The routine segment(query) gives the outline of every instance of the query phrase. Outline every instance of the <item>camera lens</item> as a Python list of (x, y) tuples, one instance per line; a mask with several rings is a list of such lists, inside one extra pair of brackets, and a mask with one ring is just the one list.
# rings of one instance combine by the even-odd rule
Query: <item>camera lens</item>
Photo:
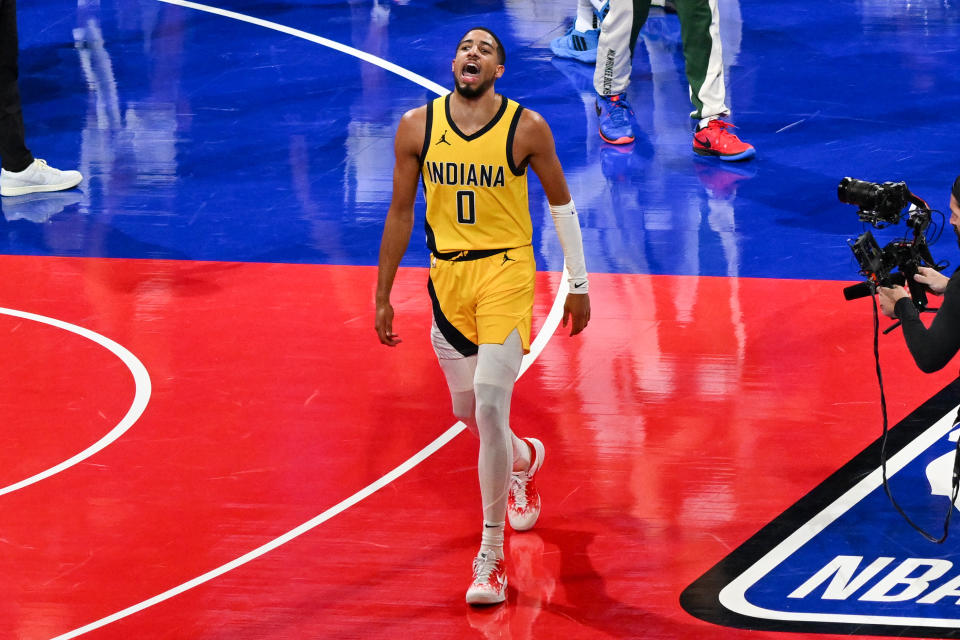
[(864, 209), (871, 210), (876, 209), (881, 199), (882, 191), (880, 185), (865, 181), (854, 179), (849, 177), (845, 177), (838, 186), (838, 197), (841, 202), (856, 205)]

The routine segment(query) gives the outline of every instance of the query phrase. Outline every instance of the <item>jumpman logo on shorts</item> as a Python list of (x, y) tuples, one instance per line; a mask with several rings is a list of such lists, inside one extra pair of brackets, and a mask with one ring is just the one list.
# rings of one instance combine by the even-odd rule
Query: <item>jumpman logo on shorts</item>
[(501, 265), (502, 267), (508, 261), (515, 261), (515, 259), (509, 257), (508, 253), (504, 251), (503, 258)]
[(439, 143), (444, 143), (450, 146), (452, 146), (453, 145), (446, 140), (446, 136), (447, 130), (445, 130), (441, 137), (435, 144), (436, 145), (441, 144)]

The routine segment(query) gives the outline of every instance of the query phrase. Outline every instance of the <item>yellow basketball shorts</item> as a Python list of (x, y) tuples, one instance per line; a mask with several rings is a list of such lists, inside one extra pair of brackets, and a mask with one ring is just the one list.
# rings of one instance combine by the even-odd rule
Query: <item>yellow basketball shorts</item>
[(446, 341), (463, 356), (476, 355), (479, 344), (502, 344), (513, 330), (517, 329), (521, 338), (524, 354), (529, 352), (535, 281), (535, 261), (532, 247), (528, 245), (474, 260), (441, 260), (432, 255), (428, 287), (432, 302), (435, 325)]

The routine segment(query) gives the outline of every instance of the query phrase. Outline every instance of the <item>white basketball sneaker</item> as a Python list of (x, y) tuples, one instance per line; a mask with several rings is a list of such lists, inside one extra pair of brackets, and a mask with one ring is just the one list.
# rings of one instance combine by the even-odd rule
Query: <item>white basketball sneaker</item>
[(480, 552), (473, 562), (473, 581), (466, 593), (466, 602), (472, 605), (495, 604), (505, 601), (506, 597), (507, 578), (503, 558), (497, 558), (494, 552)]
[(531, 529), (535, 524), (540, 514), (541, 508), (540, 497), (535, 484), (535, 476), (542, 466), (545, 454), (545, 448), (541, 441), (534, 438), (521, 439), (528, 444), (531, 450), (531, 459), (529, 468), (525, 471), (516, 472), (512, 473), (508, 498), (507, 513), (511, 528), (515, 531), (525, 531)]
[(0, 196), (17, 196), (40, 192), (48, 192), (66, 190), (74, 187), (82, 181), (82, 175), (76, 170), (63, 171), (50, 167), (43, 159), (35, 159), (33, 163), (21, 172), (11, 172), (0, 168)]

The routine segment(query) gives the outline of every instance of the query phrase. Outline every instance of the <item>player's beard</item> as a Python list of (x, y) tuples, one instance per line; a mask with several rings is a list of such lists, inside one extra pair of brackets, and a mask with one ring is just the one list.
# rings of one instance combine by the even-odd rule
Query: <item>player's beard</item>
[(461, 84), (455, 73), (454, 74), (454, 84), (456, 92), (463, 97), (470, 99), (476, 98), (483, 94), (492, 86), (494, 81), (492, 78), (479, 84), (471, 86)]

